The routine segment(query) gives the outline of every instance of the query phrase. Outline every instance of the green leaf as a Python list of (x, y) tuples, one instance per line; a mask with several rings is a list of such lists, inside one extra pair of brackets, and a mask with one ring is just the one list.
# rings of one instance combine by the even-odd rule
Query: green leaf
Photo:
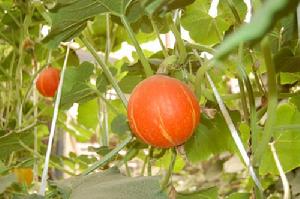
[(1, 160), (0, 162), (0, 175), (1, 175), (9, 170), (9, 168), (5, 166), (3, 162)]
[[(188, 159), (193, 162), (197, 162), (208, 158), (212, 155), (217, 154), (221, 152), (228, 151), (235, 152), (236, 148), (226, 123), (221, 115), (218, 113), (214, 119), (209, 119), (202, 113), (201, 122), (195, 131), (193, 135), (185, 144), (185, 149)], [(244, 135), (242, 136), (247, 139), (248, 136)], [(243, 131), (246, 132), (248, 131)]]
[(274, 55), (274, 62), (276, 70), (276, 72), (289, 72), (291, 73), (296, 72), (300, 72), (300, 68), (298, 67), (296, 67), (300, 65), (300, 56), (295, 56), (291, 49), (287, 48), (284, 48)]
[(25, 198), (23, 199), (45, 199), (45, 197), (37, 194), (32, 194), (28, 196), (23, 197)]
[(297, 7), (299, 0), (268, 0), (264, 2), (263, 6), (254, 13), (253, 17), (250, 23), (242, 26), (235, 32), (226, 38), (220, 45), (217, 49), (215, 56), (216, 59), (221, 59), (233, 50), (240, 44), (246, 42), (251, 42), (255, 43), (261, 39), (270, 29), (272, 29), (278, 20), (283, 17), (294, 11)]
[(289, 73), (281, 72), (280, 75), (280, 84), (284, 85), (285, 84), (292, 84), (300, 80), (300, 72), (296, 73), (297, 72), (293, 73)]
[(210, 6), (211, 1), (207, 0), (197, 0), (191, 5), (187, 7), (181, 20), (182, 24), (182, 25), (185, 29), (189, 31), (191, 38), (201, 44), (210, 45), (216, 44), (216, 43), (220, 42), (218, 33), (217, 32), (216, 27), (218, 27), (219, 31), (222, 32), (228, 29), (230, 25), (224, 19), (220, 18), (212, 18), (208, 13)]
[(78, 121), (79, 123), (84, 125), (85, 127), (94, 129), (95, 130), (99, 122), (98, 115), (98, 108), (99, 110), (98, 104), (96, 99), (95, 99), (79, 105), (78, 110), (78, 117), (77, 115)]
[(96, 84), (97, 88), (101, 93), (105, 93), (107, 91), (108, 87), (109, 84), (110, 86), (110, 84), (107, 79), (105, 75), (103, 74), (105, 73), (101, 73), (97, 78), (96, 80)]
[(61, 41), (66, 41), (71, 39), (79, 35), (82, 30), (86, 27), (87, 21), (91, 19), (98, 14), (111, 13), (119, 16), (125, 14), (126, 10), (128, 6), (132, 0), (113, 0), (115, 1), (107, 0), (58, 0), (55, 9), (51, 10), (52, 28), (50, 34), (45, 38), (44, 42), (47, 42), (49, 46), (53, 48), (57, 46)]
[[(173, 153), (169, 150), (162, 156), (164, 157), (159, 158), (156, 163), (156, 164), (158, 167), (162, 167), (167, 170), (168, 168), (169, 170), (169, 165), (171, 164), (172, 154)], [(185, 166), (185, 162), (183, 158), (182, 157), (178, 155), (176, 158), (175, 164), (174, 167), (173, 172), (177, 173), (181, 171), (184, 167)]]
[[(222, 39), (225, 31), (233, 24), (236, 22), (230, 10), (224, 1), (221, 1), (218, 8), (218, 16), (215, 18), (211, 17), (208, 13), (210, 7), (211, 1), (207, 0), (198, 0), (191, 5), (187, 7), (181, 20), (184, 28), (189, 31), (191, 38), (201, 44), (208, 45), (212, 45), (220, 42), (220, 39)], [(246, 6), (244, 2), (239, 0), (234, 0), (235, 5), (237, 9), (240, 13), (239, 13), (241, 18), (245, 17), (246, 11)]]
[(133, 89), (134, 89), (137, 84), (143, 80), (143, 76), (141, 75), (133, 75), (129, 74), (125, 76), (119, 83), (119, 85), (121, 89), (124, 93), (131, 93)]
[(189, 193), (184, 194), (182, 193), (178, 193), (176, 197), (176, 199), (214, 199), (218, 198), (218, 188), (216, 187), (212, 187), (210, 188), (201, 190), (194, 193), (189, 194)]
[(88, 62), (84, 62), (78, 67), (70, 67), (66, 69), (65, 73), (64, 82), (62, 90), (62, 95), (60, 107), (64, 109), (68, 108), (74, 104), (72, 103), (82, 103), (92, 99), (96, 97), (96, 94), (94, 90), (87, 85), (90, 84), (90, 77), (93, 73), (94, 65)]
[[(274, 134), (273, 137), (274, 137), (275, 147), (280, 161), (284, 171), (286, 172), (300, 166), (300, 159), (299, 155), (300, 151), (300, 129), (296, 129), (294, 128), (290, 129), (286, 129), (282, 128), (292, 125), (300, 125), (300, 113), (296, 106), (290, 103), (285, 103), (278, 106), (276, 114), (277, 118)], [(269, 173), (278, 175), (278, 171), (275, 164), (273, 156), (269, 147), (264, 155), (259, 170), (262, 175)], [(275, 129), (279, 127), (281, 129)]]
[(122, 114), (117, 115), (112, 121), (111, 124), (111, 128), (112, 132), (118, 134), (116, 135), (123, 136), (128, 134), (126, 133), (130, 131), (127, 121), (127, 119), (126, 115)]
[(113, 199), (127, 198), (134, 199), (139, 199), (143, 198), (152, 199), (167, 199), (167, 195), (163, 192), (161, 192), (159, 184), (158, 177), (140, 177), (132, 178), (124, 176), (120, 174), (119, 170), (114, 167), (105, 172), (95, 173), (90, 175), (73, 177), (66, 180), (58, 181), (53, 182), (59, 189), (68, 195), (70, 199), (80, 199), (88, 197), (90, 199), (106, 198)]
[(17, 182), (17, 178), (15, 174), (8, 174), (10, 175), (2, 176), (0, 178), (0, 193), (4, 192), (12, 183)]
[(234, 193), (230, 194), (227, 198), (226, 196), (226, 199), (249, 199), (251, 195), (250, 193)]
[(31, 133), (14, 133), (0, 137), (0, 159), (2, 160), (6, 158), (13, 152), (23, 150), (23, 148), (20, 144), (19, 142), (20, 140), (26, 144), (27, 145), (32, 145), (33, 143), (33, 134)]

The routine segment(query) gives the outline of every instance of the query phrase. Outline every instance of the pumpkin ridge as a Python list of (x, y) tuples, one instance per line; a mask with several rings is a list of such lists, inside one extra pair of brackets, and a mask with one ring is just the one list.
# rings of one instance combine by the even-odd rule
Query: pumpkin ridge
[(44, 78), (40, 78), (40, 85), (41, 91), (44, 96), (47, 96), (47, 92), (45, 91), (44, 84)]
[(130, 110), (131, 118), (130, 116), (132, 123), (132, 124), (135, 130), (137, 135), (145, 142), (148, 143), (144, 136), (140, 132), (135, 121), (134, 115), (133, 110), (134, 112), (133, 108), (133, 106)]
[(177, 145), (172, 138), (166, 129), (162, 118), (160, 109), (158, 106), (158, 110), (159, 124), (159, 128), (161, 131), (161, 135), (173, 145)]
[(183, 93), (186, 97), (192, 109), (192, 114), (193, 128), (195, 128), (196, 124), (196, 114), (194, 108), (193, 103), (190, 97), (191, 96), (187, 94), (185, 88), (184, 89), (182, 85), (179, 85), (181, 90), (183, 91)]

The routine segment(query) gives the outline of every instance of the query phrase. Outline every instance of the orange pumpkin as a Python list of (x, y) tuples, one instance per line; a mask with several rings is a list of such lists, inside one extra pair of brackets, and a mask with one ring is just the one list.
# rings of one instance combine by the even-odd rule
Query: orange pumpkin
[(22, 184), (24, 183), (28, 186), (32, 183), (33, 179), (33, 173), (31, 168), (17, 168), (13, 170), (13, 171), (17, 177), (19, 183)]
[(60, 70), (52, 67), (47, 67), (49, 68), (44, 69), (39, 75), (36, 82), (36, 86), (41, 95), (45, 96), (46, 97), (54, 97), (55, 94), (59, 84), (60, 76)]
[(200, 107), (195, 96), (189, 88), (183, 83), (176, 79), (162, 75), (155, 75), (139, 83), (133, 91), (128, 103), (128, 119), (130, 127), (135, 135), (146, 143), (155, 147), (166, 148), (177, 146), (182, 144), (189, 139), (200, 120)]

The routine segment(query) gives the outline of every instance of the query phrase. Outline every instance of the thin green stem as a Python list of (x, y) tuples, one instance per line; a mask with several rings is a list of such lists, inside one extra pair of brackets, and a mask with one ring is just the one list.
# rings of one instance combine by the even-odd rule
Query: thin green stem
[(130, 143), (133, 138), (131, 134), (128, 137), (115, 148), (107, 154), (100, 160), (96, 162), (81, 174), (83, 175), (87, 175), (91, 173), (97, 169), (98, 168), (102, 166), (112, 159), (115, 155), (127, 145)]
[[(256, 149), (258, 140), (257, 117), (256, 108), (256, 107), (254, 95), (253, 90), (250, 79), (249, 79), (248, 75), (243, 66), (243, 54), (244, 46), (242, 42), (239, 46), (238, 53), (239, 61), (238, 70), (242, 78), (245, 83), (247, 89), (249, 102), (250, 108), (250, 127), (251, 131), (250, 146), (250, 155), (253, 155), (253, 159), (254, 158), (253, 149)], [(260, 189), (260, 187), (256, 186), (254, 187), (255, 193), (257, 198), (263, 197), (263, 195)], [(254, 167), (253, 165), (254, 171), (257, 175), (257, 176), (259, 180), (258, 170), (258, 166), (257, 168), (255, 164)]]
[(276, 121), (276, 111), (278, 100), (277, 88), (276, 75), (275, 69), (272, 57), (271, 49), (268, 36), (262, 41), (261, 46), (264, 55), (265, 63), (267, 69), (268, 85), (268, 104), (267, 113), (268, 117), (265, 126), (263, 135), (259, 145), (258, 144), (257, 149), (255, 153), (255, 157), (254, 161), (255, 165), (259, 165), (260, 162), (264, 153), (268, 146), (268, 142), (269, 142), (272, 136), (273, 132), (273, 128)]
[(211, 54), (214, 54), (215, 53), (215, 49), (214, 49), (209, 46), (204, 45), (196, 43), (192, 43), (186, 42), (185, 45), (186, 47), (190, 48), (203, 52), (207, 52)]
[(273, 130), (279, 131), (292, 130), (299, 130), (300, 128), (300, 124), (292, 124), (290, 125), (282, 125), (274, 127)]
[(49, 136), (46, 153), (44, 166), (43, 169), (41, 180), (41, 186), (39, 192), (40, 195), (44, 196), (45, 194), (47, 183), (49, 164), (50, 158), (55, 134), (56, 126), (58, 118), (59, 106), (61, 101), (63, 82), (64, 84), (64, 78), (70, 51), (70, 46), (67, 46), (67, 50), (65, 56), (62, 69), (60, 74), (60, 78), (54, 105), (54, 109), (51, 123)]
[(166, 174), (163, 179), (161, 183), (161, 189), (164, 190), (168, 187), (169, 183), (174, 167), (176, 161), (177, 153), (175, 148), (172, 148), (172, 150), (171, 161), (168, 169)]
[(102, 69), (107, 78), (112, 85), (118, 95), (126, 108), (127, 107), (128, 102), (124, 94), (121, 90), (119, 86), (118, 85), (117, 81), (113, 76), (109, 69), (109, 68), (101, 59), (98, 55), (95, 49), (94, 48), (87, 40), (82, 34), (79, 38), (82, 42), (87, 48), (96, 60), (96, 61), (98, 64)]
[(235, 7), (235, 6), (232, 0), (226, 0), (226, 2), (228, 5), (234, 16), (237, 23), (237, 24), (241, 24), (242, 22), (237, 10)]
[(238, 78), (238, 82), (240, 90), (241, 102), (244, 114), (244, 118), (247, 123), (249, 123), (249, 114), (248, 110), (246, 97), (245, 93), (243, 80), (239, 77)]
[[(42, 155), (38, 153), (37, 153), (23, 142), (20, 140), (19, 142), (22, 147), (33, 154), (40, 159), (44, 159), (46, 158)], [(49, 161), (51, 162), (49, 162), (52, 167), (53, 165), (53, 167), (62, 171), (69, 175), (73, 176), (77, 175), (76, 174), (65, 169), (61, 166), (51, 160)]]
[(128, 22), (128, 21), (125, 16), (120, 16), (121, 20), (124, 25), (126, 30), (127, 30), (129, 37), (131, 40), (134, 46), (142, 64), (143, 65), (146, 76), (148, 77), (153, 75), (153, 72), (150, 65), (143, 52), (137, 40), (133, 31)]
[(162, 49), (162, 52), (165, 58), (169, 56), (168, 53), (168, 52), (165, 46), (164, 45), (164, 44), (160, 36), (160, 34), (157, 26), (152, 16), (150, 14), (149, 18), (151, 22), (153, 28), (156, 34), (159, 41), (160, 45)]
[(201, 67), (197, 70), (195, 80), (195, 92), (198, 99), (200, 99), (200, 98), (202, 94), (202, 85), (204, 84), (205, 80), (205, 74), (212, 66), (212, 65), (206, 62), (207, 63), (203, 63), (203, 60), (202, 62), (201, 58), (196, 50), (193, 50), (193, 52), (195, 56), (198, 60), (201, 65)]
[(141, 172), (141, 176), (144, 176), (146, 167), (149, 157), (150, 156), (146, 155), (145, 156), (142, 168)]
[[(13, 88), (12, 81), (9, 81), (7, 82), (9, 91), (8, 90), (6, 105), (7, 105), (6, 108), (6, 116), (7, 120), (9, 120), (11, 112), (13, 112), (9, 109), (14, 106), (12, 105), (11, 100), (13, 92)], [(9, 75), (11, 76), (13, 75), (13, 71), (15, 60), (15, 51), (13, 51), (13, 53), (10, 65)], [(6, 122), (4, 126), (6, 128), (9, 124), (9, 122)], [(5, 99), (4, 96), (3, 99)]]
[(178, 30), (172, 18), (172, 16), (173, 15), (169, 14), (166, 16), (168, 23), (169, 27), (173, 33), (176, 40), (177, 45), (179, 50), (180, 55), (179, 58), (179, 63), (182, 64), (184, 63), (187, 57), (187, 53), (184, 42), (179, 31)]
[(149, 155), (148, 161), (148, 165), (147, 170), (148, 176), (152, 176), (152, 164), (151, 163), (153, 156), (154, 149), (151, 145), (149, 151), (148, 157)]
[(131, 177), (131, 174), (130, 169), (128, 165), (128, 163), (126, 160), (125, 163), (126, 173), (128, 177)]
[(212, 21), (212, 23), (214, 27), (220, 43), (221, 41), (222, 43), (223, 37), (221, 31), (219, 29), (215, 18), (213, 18)]
[(108, 64), (109, 59), (109, 55), (111, 51), (111, 24), (110, 15), (108, 12), (106, 15), (106, 42), (105, 57), (105, 63)]

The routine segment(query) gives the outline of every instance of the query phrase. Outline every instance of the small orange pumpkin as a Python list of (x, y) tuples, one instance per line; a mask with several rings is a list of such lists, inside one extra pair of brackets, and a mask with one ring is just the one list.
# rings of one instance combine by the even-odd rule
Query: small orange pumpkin
[(128, 104), (128, 119), (130, 127), (135, 135), (146, 143), (155, 147), (166, 148), (177, 146), (182, 144), (189, 139), (200, 120), (200, 107), (196, 98), (192, 91), (183, 83), (176, 79), (162, 75), (155, 75), (146, 79), (139, 83), (133, 91)]
[(31, 168), (17, 168), (13, 170), (13, 171), (17, 177), (19, 183), (21, 184), (25, 183), (28, 186), (32, 183), (33, 179), (33, 172)]
[(36, 86), (41, 95), (45, 96), (46, 97), (54, 97), (55, 94), (59, 84), (60, 76), (60, 70), (52, 67), (47, 67), (49, 68), (44, 69), (39, 75), (36, 82)]

